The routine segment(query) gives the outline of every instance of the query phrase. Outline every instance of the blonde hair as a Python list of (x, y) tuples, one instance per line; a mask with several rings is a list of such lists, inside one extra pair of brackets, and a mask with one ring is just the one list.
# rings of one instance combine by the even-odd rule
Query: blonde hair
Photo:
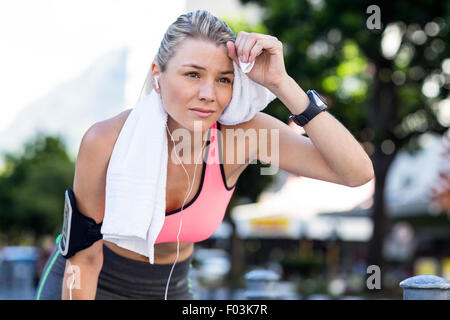
[[(211, 41), (217, 44), (225, 44), (229, 41), (235, 42), (236, 36), (228, 25), (224, 21), (205, 10), (197, 10), (180, 15), (168, 28), (164, 35), (157, 53), (153, 61), (156, 61), (160, 68), (161, 72), (165, 72), (169, 61), (175, 54), (177, 48), (183, 40), (187, 38), (200, 39)], [(149, 80), (152, 74), (151, 67), (150, 67), (139, 96), (140, 101), (142, 94), (147, 95), (153, 90), (152, 82)]]

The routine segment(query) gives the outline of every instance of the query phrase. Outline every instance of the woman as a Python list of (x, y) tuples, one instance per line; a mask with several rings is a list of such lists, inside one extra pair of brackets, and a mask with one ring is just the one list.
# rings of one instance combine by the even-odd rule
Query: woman
[[(271, 143), (278, 143), (279, 161), (276, 166), (295, 175), (318, 179), (348, 186), (359, 186), (373, 178), (373, 170), (371, 161), (359, 144), (341, 124), (327, 112), (320, 112), (303, 127), (310, 138), (303, 136), (279, 120), (264, 113), (259, 112), (249, 121), (230, 126), (217, 123), (222, 112), (231, 101), (233, 90), (233, 60), (239, 66), (238, 56), (244, 62), (256, 62), (247, 77), (267, 88), (279, 98), (293, 115), (298, 115), (307, 109), (311, 102), (309, 97), (287, 73), (284, 66), (282, 43), (273, 36), (254, 33), (240, 32), (237, 37), (225, 23), (206, 11), (198, 10), (180, 16), (168, 29), (164, 37), (147, 79), (151, 78), (152, 89), (160, 94), (168, 115), (167, 126), (169, 143), (171, 134), (178, 129), (194, 130), (194, 122), (200, 121), (203, 135), (210, 137), (210, 143), (204, 150), (201, 143), (192, 140), (192, 158), (183, 167), (172, 161), (168, 161), (166, 189), (166, 220), (172, 214), (177, 214), (185, 202), (184, 211), (193, 208), (207, 196), (218, 198), (218, 206), (207, 209), (208, 213), (222, 217), (240, 174), (256, 159), (270, 164), (272, 160), (261, 148), (271, 149)], [(69, 291), (70, 274), (65, 260), (54, 250), (46, 265), (38, 290), (38, 299), (67, 299), (71, 293), (73, 299), (163, 299), (168, 276), (173, 262), (178, 259), (170, 281), (168, 299), (191, 299), (195, 297), (189, 287), (188, 272), (193, 252), (194, 242), (182, 242), (177, 256), (177, 241), (155, 244), (154, 264), (149, 264), (148, 257), (123, 248), (102, 239), (70, 258), (71, 265), (76, 265), (80, 275), (75, 286)], [(83, 137), (77, 159), (73, 188), (79, 210), (99, 223), (103, 220), (105, 204), (105, 176), (112, 150), (131, 108), (114, 117), (92, 125)], [(279, 141), (271, 141), (271, 135), (258, 136), (258, 143), (248, 143), (248, 139), (239, 139), (234, 145), (223, 132), (228, 129), (243, 130), (277, 129)], [(220, 157), (220, 164), (203, 164), (202, 170), (197, 170), (194, 160), (203, 155), (207, 159), (216, 156)], [(184, 167), (192, 180), (192, 192), (188, 198), (184, 199), (189, 183), (185, 178)], [(245, 162), (234, 163), (234, 155), (244, 151)], [(233, 160), (229, 155), (227, 146), (232, 144)], [(192, 110), (194, 106), (211, 112), (206, 114), (198, 110)], [(210, 151), (212, 146), (219, 149), (218, 155)], [(168, 143), (168, 151), (171, 155), (174, 145)]]

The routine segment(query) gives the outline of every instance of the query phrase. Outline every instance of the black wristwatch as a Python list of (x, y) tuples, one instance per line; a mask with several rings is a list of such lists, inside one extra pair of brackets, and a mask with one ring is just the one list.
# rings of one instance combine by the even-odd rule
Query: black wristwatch
[(291, 114), (289, 118), (293, 120), (297, 125), (302, 126), (306, 125), (306, 124), (318, 114), (323, 111), (327, 111), (327, 106), (325, 100), (314, 90), (307, 90), (307, 94), (310, 99), (310, 103), (306, 109), (301, 114), (295, 115)]

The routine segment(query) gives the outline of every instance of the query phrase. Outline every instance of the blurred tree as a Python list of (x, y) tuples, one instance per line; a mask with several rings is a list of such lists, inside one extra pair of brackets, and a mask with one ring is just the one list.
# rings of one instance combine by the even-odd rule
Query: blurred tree
[[(284, 44), (285, 64), (289, 75), (297, 81), (305, 91), (313, 87), (324, 94), (329, 104), (329, 111), (359, 140), (373, 161), (376, 179), (372, 217), (374, 224), (373, 234), (369, 244), (368, 265), (374, 264), (383, 267), (383, 241), (388, 225), (386, 209), (383, 195), (388, 170), (399, 150), (404, 146), (411, 154), (418, 150), (417, 137), (426, 132), (444, 133), (449, 122), (441, 117), (440, 103), (448, 98), (450, 86), (450, 53), (448, 25), (450, 20), (450, 2), (434, 0), (404, 1), (300, 0), (240, 0), (244, 4), (252, 2), (264, 7), (265, 13), (262, 23), (267, 27), (268, 33), (277, 37)], [(381, 29), (368, 29), (368, 19), (373, 23), (373, 11), (366, 10), (375, 3), (380, 9)], [(273, 102), (271, 114), (285, 122), (289, 114), (289, 110)]]
[(5, 154), (5, 169), (0, 177), (0, 232), (4, 234), (9, 243), (18, 244), (23, 237), (30, 236), (36, 241), (38, 237), (56, 233), (61, 226), (63, 217), (64, 191), (67, 187), (72, 185), (74, 174), (75, 165), (66, 152), (61, 138), (46, 136), (42, 133), (38, 133), (34, 139), (26, 143), (21, 154)]

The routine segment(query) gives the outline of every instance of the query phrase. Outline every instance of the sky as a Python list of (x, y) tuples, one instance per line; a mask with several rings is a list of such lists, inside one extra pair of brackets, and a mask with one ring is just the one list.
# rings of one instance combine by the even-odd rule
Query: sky
[[(146, 0), (36, 0), (0, 0), (0, 100), (0, 132), (10, 124), (15, 116), (23, 107), (51, 91), (55, 86), (79, 75), (100, 56), (120, 47), (128, 46), (130, 54), (127, 67), (126, 105), (135, 103), (136, 93), (140, 91), (146, 75), (166, 28), (175, 20), (178, 15), (194, 8), (203, 8), (224, 13), (225, 7), (234, 12), (244, 12), (243, 7), (238, 7), (235, 0), (227, 2), (227, 6), (200, 0), (170, 0), (158, 2)], [(445, 123), (450, 122), (450, 99), (445, 99), (439, 106), (438, 118)], [(444, 73), (450, 73), (450, 59), (446, 59), (443, 64)], [(254, 19), (256, 9), (247, 12), (246, 17)], [(423, 88), (426, 95), (435, 87), (429, 85)]]
[(126, 46), (130, 48), (130, 55), (127, 65), (127, 77), (126, 100), (130, 102), (136, 99), (163, 35), (168, 26), (181, 14), (185, 12), (185, 0), (171, 0), (159, 2), (144, 0), (42, 0), (36, 1), (28, 0), (0, 1), (0, 71), (0, 96), (1, 100), (0, 111), (0, 131), (6, 128), (12, 121), (14, 117), (23, 107), (51, 91), (54, 87), (79, 75), (97, 58), (112, 50)]

